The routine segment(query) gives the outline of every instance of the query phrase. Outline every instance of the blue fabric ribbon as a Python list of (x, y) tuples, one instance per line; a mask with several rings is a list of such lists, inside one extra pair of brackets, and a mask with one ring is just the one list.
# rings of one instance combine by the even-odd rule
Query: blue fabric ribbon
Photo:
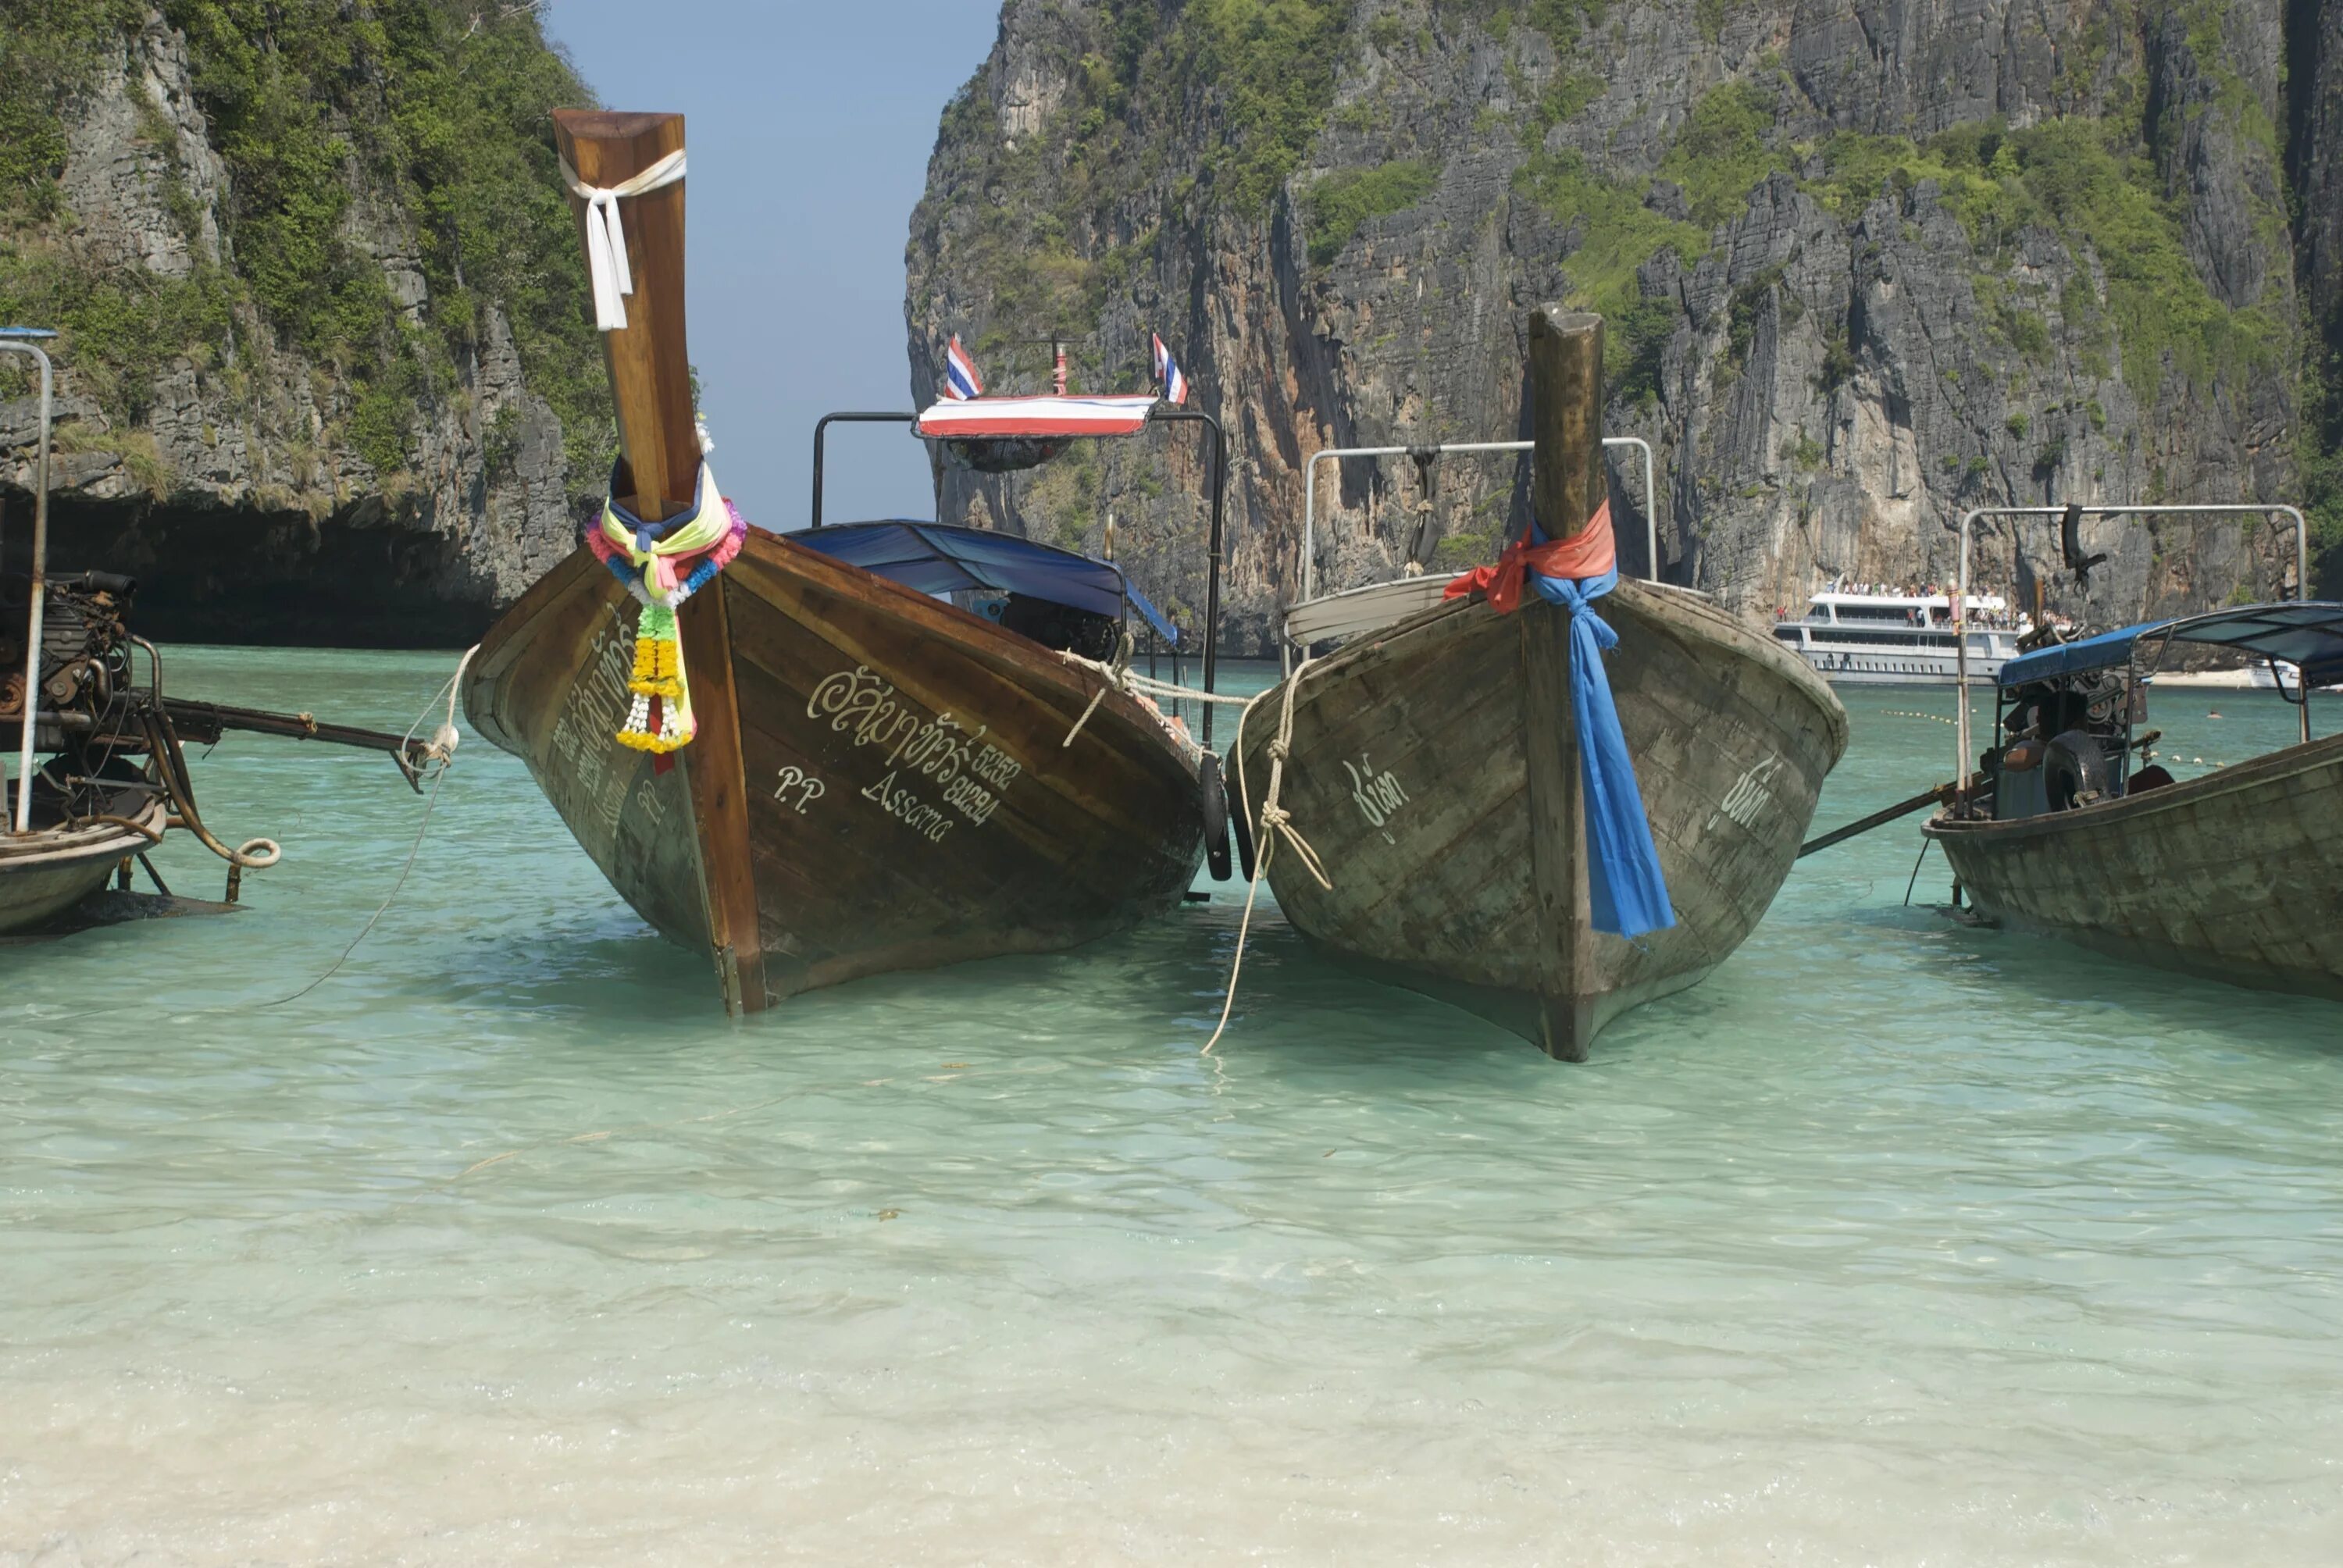
[[(1544, 600), (1566, 609), (1572, 624), (1571, 689), (1584, 796), (1591, 914), (1594, 929), (1629, 938), (1674, 926), (1675, 919), (1602, 657), (1619, 643), (1618, 634), (1594, 610), (1592, 601), (1614, 590), (1620, 578), (1615, 567), (1599, 577), (1580, 580), (1527, 573), (1528, 582)], [(1533, 524), (1535, 542), (1545, 543), (1545, 534)]]

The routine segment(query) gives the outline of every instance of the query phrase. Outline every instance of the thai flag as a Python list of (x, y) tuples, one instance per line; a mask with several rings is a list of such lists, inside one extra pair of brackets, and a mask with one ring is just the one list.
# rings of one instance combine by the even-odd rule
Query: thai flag
[(1155, 372), (1163, 387), (1162, 399), (1176, 406), (1184, 406), (1188, 389), (1185, 377), (1160, 335), (1152, 335)]
[(957, 400), (973, 399), (982, 394), (984, 383), (956, 334), (950, 340), (947, 351), (947, 377), (946, 397)]

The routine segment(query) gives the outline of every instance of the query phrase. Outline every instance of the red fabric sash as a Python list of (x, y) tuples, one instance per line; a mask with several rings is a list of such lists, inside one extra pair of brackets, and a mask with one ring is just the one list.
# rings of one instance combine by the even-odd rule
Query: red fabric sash
[(1615, 547), (1607, 498), (1584, 529), (1572, 538), (1532, 547), (1521, 538), (1509, 544), (1494, 566), (1477, 568), (1455, 577), (1444, 590), (1443, 598), (1463, 598), (1476, 591), (1483, 592), (1491, 607), (1500, 614), (1511, 614), (1520, 607), (1527, 572), (1534, 570), (1545, 577), (1583, 580), (1601, 576), (1615, 567)]

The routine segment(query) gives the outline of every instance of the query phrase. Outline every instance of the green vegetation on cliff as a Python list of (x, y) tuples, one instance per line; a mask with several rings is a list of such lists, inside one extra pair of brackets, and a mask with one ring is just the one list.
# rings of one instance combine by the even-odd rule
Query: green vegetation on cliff
[[(69, 156), (65, 111), (95, 80), (103, 63), (146, 15), (140, 0), (13, 0), (0, 26), (0, 317), (10, 323), (57, 327), (86, 387), (130, 419), (144, 412), (153, 373), (176, 354), (200, 348), (206, 353), (226, 339), (235, 291), (215, 268), (199, 268), (187, 278), (95, 274), (56, 243), (55, 227), (65, 219), (58, 181)], [(0, 382), (12, 390), (30, 385), (22, 361), (12, 357), (0, 369)], [(168, 133), (148, 122), (140, 130), (149, 143)]]
[(1401, 212), (1421, 201), (1437, 184), (1437, 170), (1428, 160), (1400, 160), (1369, 168), (1336, 170), (1313, 184), (1304, 198), (1311, 262), (1320, 266), (1329, 264), (1342, 252), (1360, 226), (1373, 218)]
[[(2287, 327), (2263, 307), (2231, 308), (2215, 297), (2187, 253), (2181, 212), (2164, 193), (2139, 125), (2127, 118), (2058, 118), (2015, 132), (1997, 122), (1964, 123), (1926, 141), (1845, 131), (1793, 145), (1779, 138), (1772, 91), (1749, 81), (1725, 84), (1703, 95), (1651, 180), (1618, 179), (1592, 171), (1576, 153), (1533, 153), (1515, 175), (1515, 188), (1578, 236), (1565, 266), (1585, 304), (1617, 317), (1636, 307), (1635, 267), (1664, 247), (1674, 246), (1689, 266), (1708, 249), (1712, 232), (1741, 209), (1751, 190), (1772, 174), (1823, 168), (1800, 186), (1843, 220), (1855, 220), (1884, 190), (1898, 199), (1926, 182), (1997, 268), (2026, 228), (2049, 229), (2104, 274), (2104, 307), (2090, 297), (2071, 301), (2069, 329), (2103, 339), (2111, 325), (2127, 384), (2143, 401), (2153, 402), (2168, 370), (2200, 387), (2225, 374), (2267, 371), (2281, 357)], [(1646, 201), (1657, 179), (1679, 185), (1694, 222), (1665, 219)], [(2024, 349), (2042, 322), (2004, 312), (2004, 336)], [(1980, 297), (1994, 291), (1991, 273), (1979, 276)]]
[[(1220, 95), (1227, 136), (1204, 171), (1231, 209), (1248, 215), (1261, 212), (1299, 164), (1326, 119), (1341, 60), (1338, 47), (1348, 6), (1338, 0), (1192, 0), (1167, 44), (1175, 82), (1207, 87)], [(1119, 12), (1156, 9), (1152, 0), (1111, 0)]]
[(0, 208), (14, 223), (54, 217), (58, 210), (55, 180), (68, 154), (61, 109), (69, 98), (86, 85), (101, 55), (126, 27), (136, 26), (145, 7), (136, 0), (11, 0), (0, 23)]
[[(2153, 400), (2168, 367), (2200, 386), (2227, 372), (2267, 370), (2281, 350), (2286, 328), (2264, 308), (2231, 308), (2215, 298), (2187, 253), (2181, 214), (2161, 190), (2148, 148), (2136, 127), (2121, 119), (2054, 118), (2016, 132), (1992, 121), (1954, 126), (1921, 146), (1901, 137), (1841, 136), (1816, 147), (1830, 173), (1811, 189), (1844, 216), (1857, 214), (1885, 186), (1899, 192), (1933, 180), (1944, 203), (1981, 246), (2000, 256), (2028, 226), (2051, 229), (2077, 252), (2094, 257), (2105, 276), (2105, 317), (2116, 327), (2127, 382), (2143, 400)], [(2096, 316), (2096, 301), (2077, 302)]]
[[(157, 371), (176, 357), (225, 368), (253, 323), (335, 375), (343, 387), (338, 433), (386, 477), (405, 467), (416, 408), (448, 397), (479, 347), (487, 306), (501, 308), (531, 389), (548, 401), (568, 432), (574, 472), (592, 474), (610, 439), (600, 359), (586, 314), (586, 286), (552, 151), (548, 111), (590, 100), (531, 16), (448, 0), (383, 0), (357, 8), (298, 0), (161, 0), (165, 22), (185, 35), (197, 102), (229, 176), (226, 208), (217, 215), (234, 260), (231, 271), (200, 262), (186, 279), (86, 266), (60, 230), (65, 116), (145, 24), (147, 7), (132, 0), (13, 0), (0, 41), (0, 212), (10, 232), (0, 246), (0, 312), (60, 325), (78, 376), (117, 415), (136, 419)], [(166, 209), (189, 242), (201, 221), (159, 109), (141, 103), (140, 122), (165, 173)], [(417, 319), (405, 319), (369, 239), (417, 255), (429, 294)]]

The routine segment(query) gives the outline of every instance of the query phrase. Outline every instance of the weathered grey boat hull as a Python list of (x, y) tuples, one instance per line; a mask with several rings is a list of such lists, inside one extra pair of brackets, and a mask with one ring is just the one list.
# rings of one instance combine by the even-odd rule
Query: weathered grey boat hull
[[(0, 934), (22, 932), (48, 924), (99, 890), (120, 862), (149, 846), (149, 837), (120, 828), (102, 825), (76, 830), (59, 829), (34, 834), (24, 839), (0, 839)], [(141, 819), (157, 834), (163, 829), (166, 815), (158, 803), (141, 813)]]
[(1986, 919), (2071, 941), (2114, 957), (2255, 988), (2294, 991), (2343, 1000), (2343, 734), (2167, 787), (2065, 812), (2004, 822), (1935, 819), (1923, 830), (1942, 848), (1971, 905)]
[[(1300, 673), (1281, 804), (1322, 857), (1333, 887), (1322, 888), (1290, 849), (1272, 854), (1268, 877), (1292, 922), (1312, 940), (1396, 982), (1467, 1007), (1574, 1060), (1620, 1012), (1696, 982), (1740, 945), (1771, 902), (1794, 861), (1823, 780), (1845, 749), (1846, 716), (1830, 689), (1801, 660), (1693, 594), (1625, 582), (1599, 604), (1621, 642), (1604, 661), (1678, 920), (1675, 927), (1631, 940), (1593, 930), (1588, 907), (1580, 771), (1570, 709), (1568, 615), (1539, 600), (1503, 618), (1478, 600), (1451, 602), (1352, 644)], [(1253, 709), (1238, 743), (1242, 788), (1258, 809), (1284, 689)]]

